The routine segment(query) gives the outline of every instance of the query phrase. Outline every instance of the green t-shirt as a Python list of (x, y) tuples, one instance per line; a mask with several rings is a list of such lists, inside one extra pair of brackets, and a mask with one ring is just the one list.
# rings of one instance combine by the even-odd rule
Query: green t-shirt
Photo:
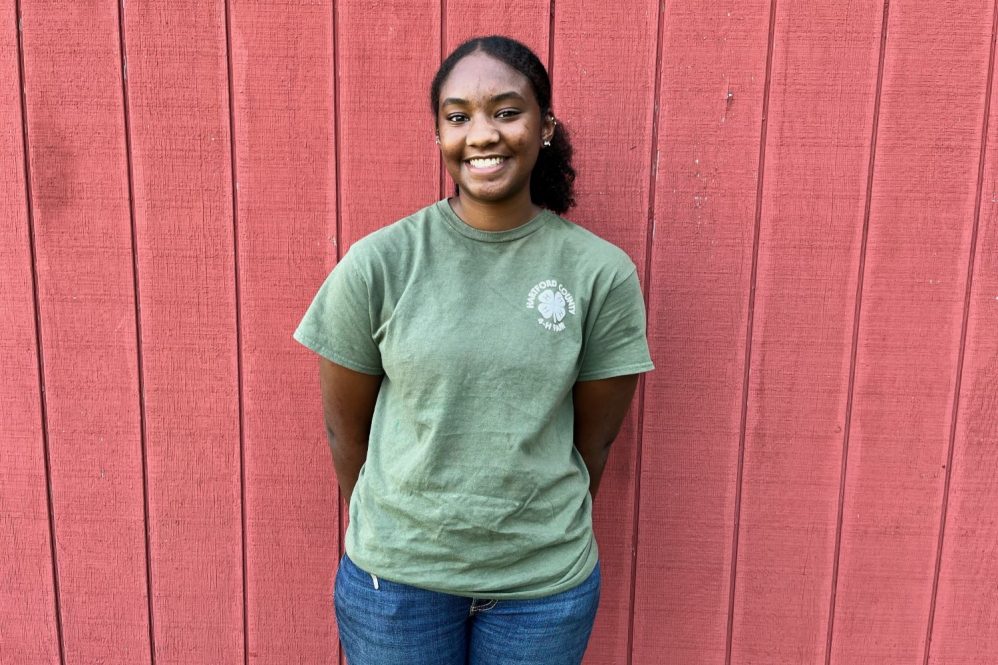
[(622, 250), (547, 210), (515, 229), (489, 233), (468, 226), (444, 199), (355, 243), (324, 282), (294, 335), (298, 341), (333, 362), (359, 372), (384, 375), (373, 418), (368, 453), (350, 502), (346, 552), (361, 568), (389, 580), (456, 595), (503, 599), (540, 597), (564, 591), (584, 581), (596, 564), (587, 468), (573, 443), (573, 386), (576, 382), (644, 372), (652, 369), (645, 333), (645, 315), (635, 267)]

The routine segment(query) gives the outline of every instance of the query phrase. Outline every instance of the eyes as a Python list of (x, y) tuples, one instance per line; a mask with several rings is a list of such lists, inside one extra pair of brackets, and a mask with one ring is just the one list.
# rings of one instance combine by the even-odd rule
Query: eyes
[[(513, 108), (508, 108), (497, 111), (495, 115), (496, 118), (502, 120), (510, 120), (522, 114), (521, 110)], [(468, 121), (470, 119), (467, 113), (460, 112), (453, 112), (445, 115), (445, 119), (452, 124), (461, 124)]]

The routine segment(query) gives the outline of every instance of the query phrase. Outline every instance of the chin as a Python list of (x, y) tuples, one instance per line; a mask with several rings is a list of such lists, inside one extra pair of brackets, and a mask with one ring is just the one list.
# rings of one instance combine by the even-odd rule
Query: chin
[(460, 190), (468, 196), (479, 201), (491, 203), (498, 203), (513, 198), (510, 194), (505, 192), (483, 191), (477, 191), (473, 189), (465, 189)]
[(468, 186), (463, 184), (459, 186), (462, 193), (476, 200), (491, 203), (499, 203), (514, 199), (521, 193), (521, 188), (508, 185), (499, 185), (495, 187), (483, 186)]

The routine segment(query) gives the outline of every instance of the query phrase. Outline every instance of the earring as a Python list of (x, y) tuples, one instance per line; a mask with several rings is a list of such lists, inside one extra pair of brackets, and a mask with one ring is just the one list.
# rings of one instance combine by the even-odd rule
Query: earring
[[(553, 127), (557, 127), (558, 122), (556, 118), (552, 114), (548, 114), (550, 119)], [(551, 139), (543, 139), (543, 147), (551, 147)]]
[(440, 138), (438, 133), (435, 138), (435, 143), (438, 145), (440, 145)]

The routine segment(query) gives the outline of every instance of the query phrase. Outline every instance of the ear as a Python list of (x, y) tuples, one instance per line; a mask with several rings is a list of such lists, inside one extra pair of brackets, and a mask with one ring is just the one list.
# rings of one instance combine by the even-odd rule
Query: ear
[(552, 113), (549, 113), (545, 116), (542, 128), (542, 141), (551, 141), (554, 136), (557, 121)]

